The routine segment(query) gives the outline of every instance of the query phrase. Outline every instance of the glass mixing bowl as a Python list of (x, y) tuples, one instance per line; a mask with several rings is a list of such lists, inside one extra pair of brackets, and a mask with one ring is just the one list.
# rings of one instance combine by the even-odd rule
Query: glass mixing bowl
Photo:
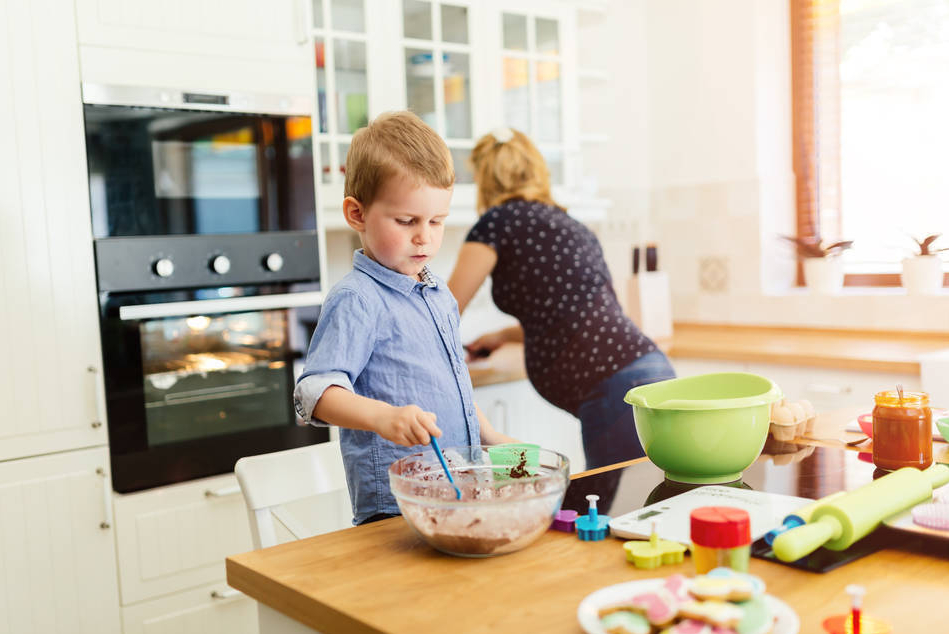
[(569, 478), (569, 460), (562, 454), (537, 447), (501, 446), (445, 447), (444, 454), (453, 478), (462, 491), (462, 499), (458, 499), (432, 449), (402, 457), (388, 468), (390, 485), (404, 519), (432, 547), (449, 554), (468, 557), (494, 556), (520, 550), (535, 540), (548, 529), (562, 501)]

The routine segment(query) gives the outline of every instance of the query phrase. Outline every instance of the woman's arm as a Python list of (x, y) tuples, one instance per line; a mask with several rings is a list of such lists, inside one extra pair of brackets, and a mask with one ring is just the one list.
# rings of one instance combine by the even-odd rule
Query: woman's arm
[(459, 313), (463, 312), (481, 285), (492, 271), (497, 261), (497, 253), (493, 248), (485, 244), (477, 242), (465, 242), (460, 249), (456, 264), (447, 284), (458, 304)]

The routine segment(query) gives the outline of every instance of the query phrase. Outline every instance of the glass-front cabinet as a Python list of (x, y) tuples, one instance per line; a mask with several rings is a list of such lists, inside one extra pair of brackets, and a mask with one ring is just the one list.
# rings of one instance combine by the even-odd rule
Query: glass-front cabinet
[(317, 92), (317, 114), (318, 128), (315, 136), (319, 146), (320, 181), (325, 184), (343, 184), (346, 156), (353, 132), (366, 125), (369, 115), (370, 90), (367, 72), (367, 40), (365, 0), (312, 0), (312, 25)]
[(504, 123), (525, 133), (536, 143), (547, 161), (553, 184), (564, 185), (564, 158), (565, 154), (563, 61), (561, 42), (561, 18), (531, 13), (514, 12), (505, 9), (500, 14), (500, 26), (502, 37), (502, 53), (501, 61), (503, 77), (501, 93)]
[(558, 0), (311, 0), (311, 29), (318, 94), (315, 141), (318, 145), (319, 200), (324, 226), (329, 230), (344, 227), (341, 210), (346, 155), (353, 133), (382, 111), (406, 108), (416, 113), (445, 139), (454, 159), (457, 181), (450, 224), (465, 225), (474, 222), (475, 192), (468, 160), (476, 139), (500, 125), (522, 130), (534, 140), (549, 163), (556, 196), (569, 200), (571, 186), (579, 180), (572, 173), (579, 150), (576, 96), (576, 16), (578, 1)]
[(473, 142), (473, 122), (471, 21), (468, 6), (434, 0), (402, 0), (403, 33), (402, 52), (404, 59), (406, 106), (442, 135), (451, 150), (455, 164), (457, 184), (469, 184), (473, 182), (467, 162)]

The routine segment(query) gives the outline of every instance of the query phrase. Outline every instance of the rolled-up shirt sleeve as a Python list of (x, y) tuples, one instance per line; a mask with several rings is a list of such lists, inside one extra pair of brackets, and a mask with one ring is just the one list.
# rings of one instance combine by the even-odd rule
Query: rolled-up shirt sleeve
[(365, 368), (374, 346), (377, 316), (371, 311), (367, 302), (355, 291), (348, 289), (340, 289), (328, 297), (322, 308), (317, 326), (310, 344), (303, 370), (294, 390), (293, 401), (296, 412), (305, 422), (314, 423), (313, 410), (325, 391), (331, 386), (338, 386), (353, 392), (356, 379)]

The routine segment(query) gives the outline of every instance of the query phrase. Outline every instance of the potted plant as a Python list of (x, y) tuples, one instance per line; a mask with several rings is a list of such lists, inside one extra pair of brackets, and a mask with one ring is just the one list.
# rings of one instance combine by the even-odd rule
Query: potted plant
[(842, 289), (844, 277), (843, 264), (840, 257), (842, 252), (852, 247), (854, 241), (840, 241), (824, 246), (820, 237), (799, 237), (781, 236), (786, 240), (795, 244), (798, 255), (803, 259), (804, 279), (808, 288), (817, 293), (826, 294), (836, 294)]
[(909, 294), (935, 294), (941, 289), (943, 280), (943, 262), (938, 253), (949, 250), (949, 246), (934, 250), (933, 244), (942, 234), (932, 234), (921, 240), (913, 238), (917, 245), (917, 253), (912, 257), (905, 258), (902, 262), (902, 284)]

